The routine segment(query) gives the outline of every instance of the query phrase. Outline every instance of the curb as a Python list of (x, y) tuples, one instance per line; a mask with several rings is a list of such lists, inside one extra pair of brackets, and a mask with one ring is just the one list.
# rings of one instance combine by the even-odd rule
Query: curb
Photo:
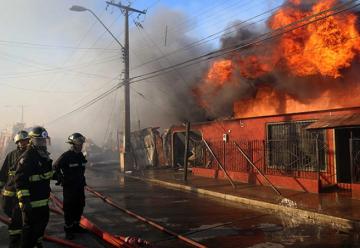
[(160, 185), (177, 190), (186, 191), (212, 197), (218, 198), (229, 201), (240, 203), (248, 206), (255, 207), (261, 210), (265, 210), (273, 213), (275, 212), (284, 215), (292, 221), (295, 220), (301, 222), (315, 224), (329, 225), (334, 228), (344, 231), (356, 231), (360, 229), (360, 221), (338, 217), (301, 209), (288, 207), (272, 203), (265, 202), (223, 193), (216, 192), (200, 188), (174, 183), (164, 181), (156, 179), (138, 177), (124, 174), (124, 176), (130, 178)]

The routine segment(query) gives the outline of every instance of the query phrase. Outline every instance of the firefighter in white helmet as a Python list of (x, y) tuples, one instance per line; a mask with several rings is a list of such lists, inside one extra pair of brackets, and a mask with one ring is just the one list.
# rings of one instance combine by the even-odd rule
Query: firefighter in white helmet
[(16, 192), (14, 179), (17, 163), (20, 157), (24, 152), (29, 142), (29, 137), (27, 131), (20, 131), (14, 136), (14, 141), (17, 146), (17, 148), (9, 153), (6, 157), (3, 165), (0, 171), (0, 183), (2, 188), (3, 206), (2, 206), (5, 213), (10, 219), (10, 222), (8, 226), (9, 236), (9, 247), (11, 248), (20, 247), (21, 236), (22, 230), (22, 222), (21, 213), (16, 195)]

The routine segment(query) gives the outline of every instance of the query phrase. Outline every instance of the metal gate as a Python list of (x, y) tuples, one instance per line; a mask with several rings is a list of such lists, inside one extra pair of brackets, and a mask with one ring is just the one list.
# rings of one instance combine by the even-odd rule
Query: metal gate
[(360, 183), (360, 138), (350, 138), (350, 155), (351, 171), (352, 183)]

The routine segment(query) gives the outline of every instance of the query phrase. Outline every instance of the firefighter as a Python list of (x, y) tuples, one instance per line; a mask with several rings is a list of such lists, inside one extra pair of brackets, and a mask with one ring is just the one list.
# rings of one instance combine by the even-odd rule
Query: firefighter
[(24, 152), (19, 160), (15, 174), (15, 180), (16, 194), (19, 201), (19, 205), (22, 213), (22, 222), (23, 226), (22, 230), (21, 247), (24, 248), (42, 247), (42, 239), (44, 232), (49, 220), (49, 208), (48, 204), (50, 195), (50, 180), (53, 176), (52, 167), (52, 161), (47, 150), (48, 132), (42, 127), (38, 126), (35, 127), (29, 132), (30, 142), (25, 152)]
[(65, 234), (67, 239), (74, 239), (74, 233), (83, 233), (85, 231), (79, 224), (85, 205), (85, 198), (84, 187), (86, 186), (86, 182), (84, 174), (87, 161), (82, 152), (83, 145), (85, 141), (85, 137), (79, 133), (74, 133), (68, 137), (67, 143), (71, 145), (70, 149), (62, 154), (54, 164), (55, 177), (57, 180), (57, 185), (63, 186), (63, 205), (65, 226), (64, 227)]
[(27, 131), (20, 131), (14, 136), (14, 141), (17, 146), (17, 148), (9, 153), (6, 157), (2, 168), (0, 172), (0, 180), (2, 183), (1, 187), (3, 187), (2, 191), (3, 203), (3, 209), (6, 215), (10, 218), (10, 222), (8, 226), (9, 236), (9, 247), (11, 248), (20, 246), (22, 226), (22, 220), (21, 213), (16, 195), (16, 192), (14, 183), (14, 179), (17, 163), (20, 157), (24, 152), (29, 142), (29, 137)]

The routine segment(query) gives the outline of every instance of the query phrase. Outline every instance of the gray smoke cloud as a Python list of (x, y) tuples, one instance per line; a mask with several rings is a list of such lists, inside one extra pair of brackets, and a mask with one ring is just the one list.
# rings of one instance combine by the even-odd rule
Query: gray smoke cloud
[[(132, 76), (139, 75), (150, 71), (154, 71), (174, 65), (203, 54), (209, 51), (211, 47), (205, 43), (200, 46), (191, 46), (197, 40), (188, 34), (189, 28), (195, 23), (189, 23), (185, 14), (177, 11), (162, 7), (160, 8), (143, 23), (143, 28), (134, 29), (131, 35), (131, 50), (132, 58), (131, 62), (132, 72)], [(193, 87), (201, 80), (203, 71), (208, 65), (204, 63), (173, 70), (160, 76), (141, 82), (133, 84), (134, 91), (132, 105), (134, 106), (133, 113), (139, 112), (139, 116), (133, 116), (140, 119), (143, 126), (158, 126), (165, 127), (186, 121), (200, 121), (206, 118), (204, 110), (198, 106), (192, 92)], [(152, 62), (143, 67), (138, 68), (139, 65), (160, 57), (164, 58)], [(166, 27), (168, 26), (167, 36), (165, 39)], [(137, 94), (136, 91), (144, 95)]]
[[(172, 125), (177, 125), (187, 121), (201, 121), (207, 118), (205, 111), (197, 104), (192, 89), (200, 81), (204, 70), (209, 66), (206, 62), (174, 70), (157, 77), (131, 84), (131, 122), (132, 130), (136, 130), (139, 128), (154, 127), (168, 128)], [(196, 41), (196, 37), (191, 36), (189, 32), (194, 23), (189, 22), (185, 13), (163, 7), (159, 7), (141, 23), (143, 28), (138, 27), (134, 24), (132, 19), (137, 20), (135, 16), (131, 17), (130, 39), (130, 78), (177, 64), (210, 51), (212, 47), (206, 43), (200, 46), (188, 46)], [(124, 124), (124, 89), (120, 88), (117, 93), (105, 98), (84, 111), (80, 111), (51, 125), (51, 131), (55, 137), (63, 137), (56, 140), (59, 145), (63, 144), (64, 138), (72, 132), (80, 131), (100, 145), (105, 145), (108, 139), (117, 142), (117, 132), (122, 132)], [(121, 73), (123, 67), (122, 60), (120, 59), (112, 65), (117, 67)], [(114, 31), (122, 43), (123, 35), (120, 28), (119, 31)], [(165, 45), (165, 31), (167, 25), (168, 31)], [(94, 96), (102, 92), (98, 91)]]
[[(278, 113), (283, 113), (286, 109), (286, 103), (285, 99), (290, 96), (299, 102), (307, 104), (311, 103), (311, 99), (315, 99), (321, 97), (325, 92), (341, 90), (345, 85), (349, 87), (359, 81), (359, 77), (357, 73), (353, 73), (359, 69), (359, 63), (357, 58), (352, 61), (351, 67), (340, 70), (342, 76), (338, 78), (318, 74), (309, 76), (296, 76), (290, 71), (285, 62), (283, 56), (282, 51), (278, 50), (280, 46), (280, 39), (275, 38), (260, 43), (259, 45), (249, 46), (244, 49), (240, 49), (224, 56), (220, 59), (228, 59), (232, 61), (231, 76), (223, 86), (218, 87), (202, 82), (199, 84), (202, 100), (207, 103), (206, 109), (208, 114), (215, 118), (218, 117), (228, 117), (233, 115), (233, 104), (237, 101), (251, 99), (255, 98), (257, 92), (265, 87), (270, 87), (275, 93), (276, 106), (274, 106)], [(231, 23), (229, 27), (233, 27), (229, 32), (225, 33), (221, 39), (221, 48), (229, 48), (242, 45), (252, 41), (257, 37), (269, 31), (268, 21), (265, 26), (260, 24), (246, 24), (239, 21), (234, 23)], [(299, 6), (291, 1), (286, 1), (283, 6), (296, 9), (297, 10), (310, 11), (315, 2), (303, 0)], [(263, 65), (267, 65), (272, 68), (269, 71), (265, 70), (259, 74)], [(295, 36), (299, 43), (304, 42), (305, 37), (298, 37)], [(247, 107), (253, 107), (245, 105), (240, 107), (245, 111)]]
[[(226, 117), (232, 116), (233, 112), (233, 102), (240, 99), (252, 96), (256, 91), (256, 85), (260, 83), (263, 79), (251, 80), (245, 77), (241, 73), (239, 66), (232, 67), (232, 71), (230, 79), (221, 87), (212, 86), (209, 84), (205, 87), (200, 86), (203, 82), (199, 80), (198, 85), (202, 100), (207, 103), (206, 109), (207, 113), (211, 118)], [(235, 21), (237, 22), (230, 23), (225, 34), (220, 39), (222, 49), (236, 46), (240, 46), (250, 41), (259, 35), (263, 30), (262, 26), (254, 24), (246, 25), (250, 27), (242, 27), (244, 26), (242, 21)], [(240, 57), (234, 52), (220, 59), (228, 59), (236, 62)], [(246, 56), (252, 53), (251, 46), (250, 48), (241, 51), (241, 56)], [(207, 72), (207, 69), (203, 74), (204, 76)]]

